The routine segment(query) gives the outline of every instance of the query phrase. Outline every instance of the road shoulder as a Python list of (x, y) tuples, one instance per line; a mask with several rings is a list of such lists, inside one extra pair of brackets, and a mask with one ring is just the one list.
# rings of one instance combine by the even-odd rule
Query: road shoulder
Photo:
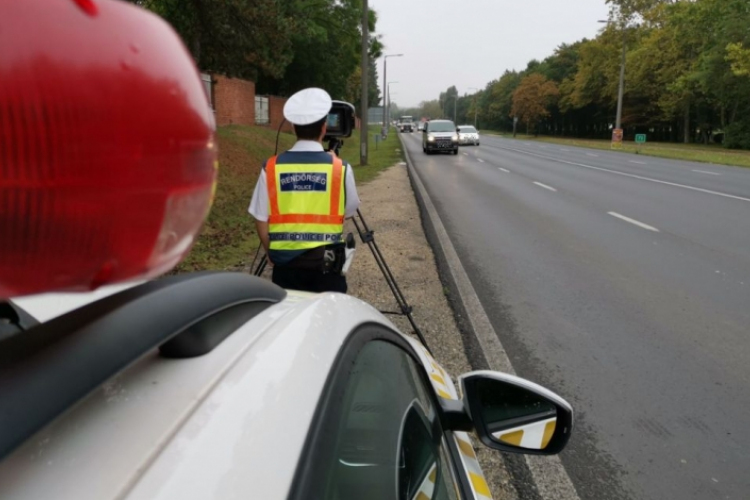
[[(409, 177), (422, 215), (426, 237), (434, 250), (439, 269), (459, 326), (466, 345), (468, 357), (474, 369), (488, 369), (515, 374), (513, 367), (468, 277), (438, 214), (414, 166), (407, 147), (402, 137), (402, 144), (407, 160)], [(504, 455), (504, 461), (511, 476), (511, 482), (522, 499), (546, 499), (579, 500), (578, 495), (558, 456), (549, 457)]]

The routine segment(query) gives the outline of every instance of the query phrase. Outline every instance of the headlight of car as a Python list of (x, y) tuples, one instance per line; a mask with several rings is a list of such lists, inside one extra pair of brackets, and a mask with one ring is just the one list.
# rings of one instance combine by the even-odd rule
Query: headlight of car
[(452, 138), (453, 141), (455, 142), (459, 140), (459, 139), (458, 135), (453, 135)]
[(426, 139), (430, 142), (434, 142), (435, 141), (435, 137), (431, 135), (428, 135), (428, 139)]

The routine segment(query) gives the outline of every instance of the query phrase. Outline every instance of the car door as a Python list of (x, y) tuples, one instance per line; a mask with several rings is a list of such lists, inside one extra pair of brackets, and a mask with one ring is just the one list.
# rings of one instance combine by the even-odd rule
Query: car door
[(297, 472), (290, 498), (315, 498), (339, 500), (354, 498), (362, 500), (388, 499), (401, 500), (451, 500), (462, 498), (457, 471), (439, 421), (439, 407), (425, 372), (410, 346), (398, 335), (379, 325), (369, 325), (358, 330), (342, 351), (330, 376), (327, 390), (320, 401)]

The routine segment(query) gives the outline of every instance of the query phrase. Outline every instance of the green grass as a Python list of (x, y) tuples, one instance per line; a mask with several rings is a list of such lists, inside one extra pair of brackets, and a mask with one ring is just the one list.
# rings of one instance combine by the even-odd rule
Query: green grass
[[(263, 127), (229, 126), (219, 128), (217, 134), (220, 165), (216, 196), (209, 216), (200, 236), (186, 260), (182, 262), (174, 272), (187, 272), (205, 270), (223, 270), (244, 268), (251, 263), (259, 242), (252, 218), (247, 211), (262, 163), (275, 152), (276, 131)], [(369, 166), (359, 167), (359, 132), (346, 140), (340, 156), (353, 165), (357, 183), (362, 184), (374, 179), (381, 171), (403, 160), (399, 141), (395, 131), (389, 135), (387, 140), (376, 145), (373, 136), (380, 128), (372, 126), (370, 133)], [(295, 143), (295, 137), (290, 134), (280, 134), (279, 151), (287, 150)]]
[[(718, 145), (712, 146), (689, 144), (651, 142), (639, 147), (633, 142), (625, 142), (620, 152), (665, 158), (743, 167), (750, 167), (750, 151), (727, 150)], [(606, 150), (611, 150), (610, 140), (578, 139), (541, 136), (536, 137), (518, 134), (517, 140), (533, 141)], [(508, 138), (512, 138), (512, 134), (483, 131), (484, 134), (498, 135)]]
[(356, 180), (358, 184), (364, 184), (374, 179), (382, 171), (402, 161), (404, 157), (396, 130), (392, 128), (386, 140), (376, 143), (374, 135), (379, 133), (382, 127), (374, 125), (369, 127), (369, 136), (368, 163), (366, 167), (360, 166), (360, 134), (357, 130), (351, 138), (345, 140), (341, 153), (341, 157), (353, 166)]
[[(202, 232), (187, 259), (178, 266), (175, 272), (184, 272), (204, 270), (222, 270), (243, 268), (251, 262), (259, 243), (252, 218), (247, 211), (263, 161), (274, 154), (276, 131), (261, 127), (229, 126), (219, 128), (217, 133), (220, 166), (216, 196), (210, 214)], [(289, 134), (281, 134), (279, 147), (280, 151), (287, 149), (294, 143), (294, 137)]]

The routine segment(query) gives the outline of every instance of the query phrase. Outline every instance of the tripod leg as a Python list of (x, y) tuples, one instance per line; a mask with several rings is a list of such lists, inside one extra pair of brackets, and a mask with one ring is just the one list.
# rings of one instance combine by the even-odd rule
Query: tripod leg
[(261, 276), (267, 264), (267, 255), (264, 254), (259, 263), (257, 267), (253, 273), (256, 276)]
[(361, 228), (356, 219), (352, 219), (362, 241), (368, 245), (384, 278), (395, 298), (403, 315), (407, 317), (415, 333), (428, 352), (432, 353), (423, 334), (417, 325), (412, 315), (412, 309), (408, 304), (381, 252), (374, 239), (373, 233), (369, 229), (360, 211), (358, 209), (358, 215), (362, 224)]

